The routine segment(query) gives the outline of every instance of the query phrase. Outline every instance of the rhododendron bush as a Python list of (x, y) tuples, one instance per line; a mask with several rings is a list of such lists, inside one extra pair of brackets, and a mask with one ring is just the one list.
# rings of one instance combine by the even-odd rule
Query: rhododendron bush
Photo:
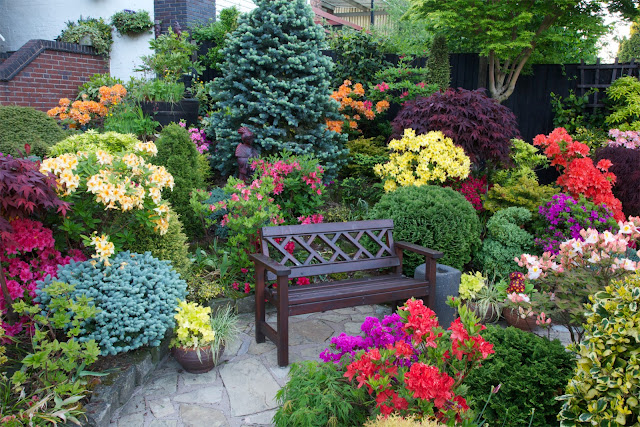
[(374, 105), (372, 101), (365, 99), (365, 89), (361, 83), (356, 83), (352, 88), (352, 82), (346, 79), (338, 90), (332, 93), (331, 98), (340, 103), (339, 112), (343, 114), (344, 120), (327, 120), (327, 126), (330, 130), (340, 133), (344, 131), (358, 131), (358, 122), (366, 119), (370, 121), (374, 119), (377, 115), (387, 110), (391, 106), (387, 100), (380, 100)]
[(164, 167), (151, 164), (148, 160), (158, 152), (154, 143), (150, 142), (145, 143), (139, 142), (134, 148), (133, 152), (124, 152), (113, 154), (104, 151), (68, 153), (54, 158), (45, 159), (40, 166), (41, 173), (52, 173), (57, 179), (57, 191), (62, 199), (73, 204), (74, 210), (64, 219), (62, 230), (67, 232), (72, 241), (84, 240), (85, 245), (95, 247), (97, 257), (105, 259), (117, 252), (127, 240), (132, 238), (129, 227), (147, 227), (149, 231), (163, 234), (167, 232), (169, 224), (169, 206), (162, 198), (162, 190), (173, 189), (174, 183), (173, 178)]
[(527, 269), (527, 277), (541, 290), (533, 301), (533, 307), (539, 314), (544, 313), (556, 323), (563, 324), (569, 328), (573, 342), (580, 342), (585, 313), (584, 304), (588, 302), (588, 297), (602, 290), (614, 280), (640, 270), (640, 263), (631, 259), (640, 253), (631, 247), (637, 247), (637, 242), (640, 237), (640, 217), (632, 217), (627, 221), (618, 223), (618, 230), (615, 234), (609, 231), (600, 232), (592, 228), (580, 230), (580, 238), (574, 238), (561, 243), (558, 254), (546, 252), (541, 256), (524, 254), (516, 260), (520, 266)]
[(464, 380), (471, 371), (494, 352), (492, 344), (485, 341), (479, 333), (485, 327), (478, 324), (478, 319), (464, 306), (459, 307), (460, 317), (455, 320), (447, 331), (440, 326), (434, 312), (423, 304), (422, 300), (410, 299), (393, 315), (385, 317), (382, 321), (369, 317), (362, 326), (365, 337), (350, 337), (345, 335), (332, 339), (332, 349), (325, 350), (320, 356), (324, 361), (336, 363), (336, 369), (345, 370), (344, 376), (356, 387), (366, 389), (371, 397), (371, 406), (375, 408), (374, 413), (386, 415), (396, 413), (404, 416), (435, 417), (442, 423), (452, 425), (465, 419), (469, 408), (462, 393)]
[[(7, 313), (8, 305), (20, 299), (30, 302), (35, 298), (36, 281), (42, 280), (47, 276), (56, 277), (58, 265), (67, 265), (71, 260), (82, 261), (86, 259), (80, 251), (70, 251), (70, 256), (64, 256), (53, 247), (55, 243), (52, 231), (39, 222), (28, 219), (18, 219), (11, 221), (12, 231), (6, 232), (0, 232), (0, 242), (2, 249), (0, 253), (0, 265), (5, 269), (6, 281), (11, 301), (6, 301), (2, 294), (0, 294), (0, 309), (3, 313)], [(8, 336), (14, 336), (22, 330), (24, 323), (29, 321), (28, 317), (23, 316), (19, 322), (12, 324), (2, 323), (2, 327)]]
[(606, 159), (601, 159), (595, 166), (589, 155), (590, 148), (586, 144), (573, 140), (564, 128), (557, 128), (548, 135), (539, 135), (534, 138), (534, 144), (544, 147), (544, 153), (551, 161), (551, 165), (557, 167), (561, 174), (557, 182), (565, 191), (575, 198), (582, 194), (597, 205), (604, 205), (614, 213), (614, 217), (618, 222), (625, 219), (622, 209), (622, 203), (613, 195), (612, 188), (616, 181), (616, 176), (607, 170), (613, 163)]

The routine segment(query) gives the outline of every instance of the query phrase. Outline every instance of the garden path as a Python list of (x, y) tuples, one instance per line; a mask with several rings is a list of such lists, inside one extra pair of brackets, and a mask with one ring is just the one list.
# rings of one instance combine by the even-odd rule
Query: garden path
[[(289, 368), (278, 367), (276, 348), (269, 340), (262, 344), (257, 344), (254, 339), (254, 325), (253, 314), (241, 314), (240, 319), (241, 332), (235, 341), (225, 349), (222, 362), (209, 373), (197, 375), (186, 373), (169, 355), (152, 374), (144, 386), (138, 387), (129, 401), (113, 415), (111, 425), (115, 427), (213, 427), (269, 426), (276, 407), (275, 394), (286, 383)], [(318, 354), (329, 345), (330, 338), (344, 332), (351, 335), (361, 334), (360, 326), (368, 316), (382, 317), (391, 313), (391, 308), (382, 306), (361, 306), (357, 307), (290, 317), (290, 363), (305, 360), (319, 360)], [(267, 312), (267, 321), (274, 324), (276, 315)]]

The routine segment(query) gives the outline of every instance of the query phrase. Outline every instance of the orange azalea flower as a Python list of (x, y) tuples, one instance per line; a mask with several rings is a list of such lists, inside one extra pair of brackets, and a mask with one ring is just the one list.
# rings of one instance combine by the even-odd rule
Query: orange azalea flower
[(376, 110), (379, 114), (380, 113), (387, 110), (389, 107), (390, 106), (388, 101), (384, 100), (380, 101), (376, 104)]
[(364, 92), (365, 93), (363, 85), (360, 83), (356, 83), (353, 90), (354, 93), (360, 96), (364, 96)]
[(59, 105), (62, 107), (68, 107), (70, 104), (70, 100), (67, 98), (61, 98), (59, 101)]

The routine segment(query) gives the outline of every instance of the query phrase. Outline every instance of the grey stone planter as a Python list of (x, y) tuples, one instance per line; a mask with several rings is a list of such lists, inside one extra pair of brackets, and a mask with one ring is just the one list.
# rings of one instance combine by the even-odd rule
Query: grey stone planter
[[(448, 297), (452, 296), (457, 297), (461, 278), (461, 271), (449, 266), (437, 263), (436, 280), (435, 311), (438, 317), (439, 322), (442, 327), (448, 328), (453, 321), (457, 316), (457, 309), (450, 307), (446, 303)], [(421, 264), (415, 269), (414, 278), (419, 279), (425, 279), (426, 264)]]

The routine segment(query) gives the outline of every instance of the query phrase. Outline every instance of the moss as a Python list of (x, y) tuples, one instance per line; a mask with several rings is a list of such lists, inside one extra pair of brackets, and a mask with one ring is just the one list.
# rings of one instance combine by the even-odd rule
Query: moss
[(66, 134), (53, 118), (48, 117), (45, 113), (30, 107), (6, 106), (0, 106), (0, 153), (18, 156), (23, 152), (26, 143), (30, 144), (31, 148), (31, 154), (41, 157), (46, 155), (50, 146), (65, 138)]

